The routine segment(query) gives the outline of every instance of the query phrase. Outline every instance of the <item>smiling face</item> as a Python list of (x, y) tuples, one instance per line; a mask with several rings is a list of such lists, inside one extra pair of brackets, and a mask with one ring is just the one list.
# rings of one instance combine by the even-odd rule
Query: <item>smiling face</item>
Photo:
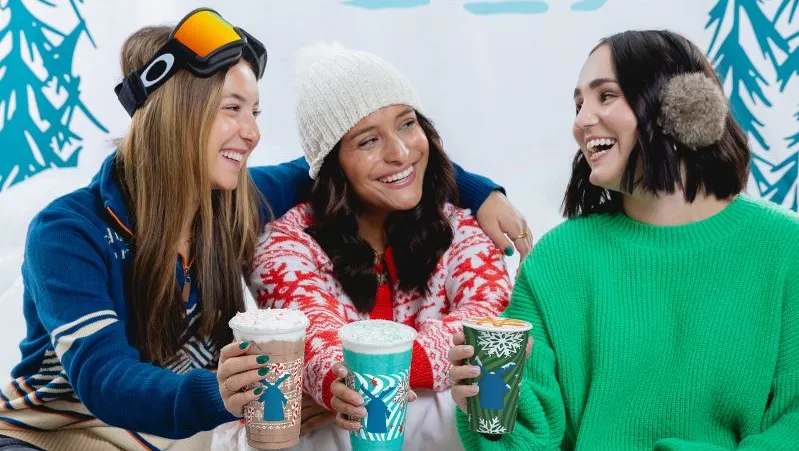
[(429, 156), (429, 143), (427, 137), (419, 123), (414, 110), (406, 105), (394, 105), (379, 109), (360, 121), (341, 139), (339, 157), (339, 163), (353, 191), (367, 208), (386, 213), (413, 209), (422, 200), (423, 182)]
[(580, 73), (574, 95), (577, 114), (573, 126), (573, 135), (591, 169), (589, 180), (591, 184), (615, 191), (620, 191), (620, 183), (631, 153), (637, 141), (637, 120), (633, 110), (624, 96), (618, 83), (613, 65), (611, 51), (609, 45), (600, 45), (588, 58)]
[(256, 120), (259, 104), (259, 95), (256, 77), (250, 65), (242, 60), (228, 70), (224, 81), (221, 104), (212, 124), (208, 140), (207, 154), (209, 178), (214, 189), (232, 190), (237, 187), (240, 173), (246, 166), (247, 158), (258, 143), (260, 134)]

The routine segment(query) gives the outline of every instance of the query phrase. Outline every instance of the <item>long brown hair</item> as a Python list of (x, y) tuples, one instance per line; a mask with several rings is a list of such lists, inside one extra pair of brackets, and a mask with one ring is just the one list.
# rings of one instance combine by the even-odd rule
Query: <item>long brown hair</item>
[[(209, 180), (206, 155), (208, 137), (221, 100), (225, 70), (207, 78), (199, 78), (186, 71), (179, 71), (153, 93), (133, 116), (129, 130), (122, 140), (115, 161), (117, 172), (130, 212), (133, 233), (134, 257), (128, 288), (130, 307), (133, 313), (132, 339), (146, 361), (162, 364), (182, 347), (181, 336), (186, 327), (184, 302), (175, 277), (175, 258), (182, 228), (187, 218), (192, 218), (192, 281), (200, 290), (202, 315), (193, 333), (209, 336), (218, 344), (229, 342), (233, 338), (225, 320), (243, 308), (242, 270), (252, 257), (260, 223), (258, 193), (246, 169), (241, 171), (237, 188), (231, 192), (213, 189)], [(171, 29), (167, 27), (146, 27), (131, 35), (123, 45), (121, 60), (123, 75), (143, 66), (167, 40)]]

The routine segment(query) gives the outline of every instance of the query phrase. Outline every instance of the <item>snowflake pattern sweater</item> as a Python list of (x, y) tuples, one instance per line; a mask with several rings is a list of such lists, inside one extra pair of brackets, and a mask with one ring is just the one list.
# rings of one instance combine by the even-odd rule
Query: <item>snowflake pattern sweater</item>
[(369, 318), (391, 319), (412, 326), (419, 332), (413, 348), (410, 383), (412, 388), (425, 388), (441, 391), (449, 388), (447, 351), (451, 344), (451, 336), (460, 329), (460, 320), (469, 316), (496, 316), (507, 306), (511, 286), (502, 255), (468, 212), (447, 204), (444, 211), (449, 218), (454, 235), (452, 244), (441, 258), (427, 285), (429, 295), (423, 296), (416, 291), (400, 291), (390, 251), (386, 253), (390, 288), (382, 293), (379, 285), (375, 307), (369, 315), (359, 313), (334, 277), (332, 263), (320, 246), (304, 230), (312, 224), (312, 207), (306, 203), (293, 209), (282, 218), (268, 225), (258, 244), (250, 287), (260, 307), (296, 308), (304, 312), (310, 320), (305, 349), (306, 369), (303, 388), (318, 402), (331, 409), (331, 386), (335, 378), (331, 370), (333, 364), (343, 359), (338, 329), (346, 323)]

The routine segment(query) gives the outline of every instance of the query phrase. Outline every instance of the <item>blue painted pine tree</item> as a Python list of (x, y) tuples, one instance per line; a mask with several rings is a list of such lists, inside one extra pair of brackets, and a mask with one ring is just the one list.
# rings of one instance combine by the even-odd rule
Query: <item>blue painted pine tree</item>
[[(751, 140), (753, 155), (751, 167), (752, 176), (760, 196), (789, 207), (796, 211), (799, 194), (796, 177), (799, 173), (799, 132), (778, 142), (769, 141), (764, 133), (765, 124), (757, 115), (755, 108), (772, 108), (772, 103), (767, 94), (767, 89), (773, 85), (758, 67), (761, 62), (776, 76), (773, 80), (779, 93), (784, 93), (789, 82), (799, 71), (799, 16), (795, 19), (799, 0), (780, 0), (770, 17), (764, 4), (757, 0), (718, 0), (710, 12), (706, 28), (711, 28), (713, 33), (708, 51), (718, 75), (729, 89), (730, 106), (733, 114)], [(754, 35), (759, 53), (753, 48), (744, 48), (742, 34), (750, 30)], [(783, 150), (791, 149), (787, 156), (774, 155), (773, 149)], [(799, 111), (795, 117), (799, 121)]]
[[(787, 36), (786, 40), (792, 48), (788, 56), (781, 65), (777, 68), (777, 81), (780, 87), (780, 91), (784, 92), (789, 81), (796, 76), (799, 76), (799, 14), (797, 14), (799, 7), (799, 0), (783, 0), (778, 9), (773, 22), (778, 23), (784, 16), (788, 23), (795, 26), (787, 28), (793, 32)], [(797, 105), (797, 111), (794, 115), (796, 122), (796, 133), (786, 137), (788, 147), (793, 151), (793, 164), (792, 171), (794, 183), (793, 191), (796, 193), (797, 168), (799, 157), (799, 105)], [(797, 202), (794, 198), (793, 210), (797, 210)], [(782, 15), (788, 11), (788, 15)]]
[[(67, 32), (57, 29), (37, 17), (29, 6), (33, 0), (0, 0), (1, 25), (0, 35), (0, 116), (0, 191), (47, 169), (76, 166), (78, 154), (82, 149), (82, 137), (72, 130), (76, 112), (83, 114), (93, 124), (107, 134), (106, 129), (92, 114), (80, 98), (80, 77), (73, 73), (72, 64), (78, 42), (85, 35), (94, 47), (93, 40), (80, 13), (75, 0), (69, 0), (68, 6), (79, 21), (73, 29)], [(38, 6), (55, 9), (65, 7), (49, 0), (35, 0)]]

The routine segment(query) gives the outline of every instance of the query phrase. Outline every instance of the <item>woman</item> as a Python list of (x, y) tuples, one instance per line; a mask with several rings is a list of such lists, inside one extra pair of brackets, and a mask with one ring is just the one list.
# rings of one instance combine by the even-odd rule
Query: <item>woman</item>
[(666, 31), (629, 31), (606, 38), (592, 51), (580, 73), (574, 95), (576, 110), (573, 133), (579, 147), (563, 206), (568, 220), (544, 236), (523, 265), (506, 316), (531, 321), (535, 343), (524, 370), (517, 420), (512, 434), (484, 435), (469, 430), (465, 409), (465, 398), (476, 395), (476, 386), (462, 384), (473, 368), (461, 362), (472, 354), (459, 335), (450, 354), (453, 364), (452, 379), (461, 385), (451, 391), (458, 406), (459, 433), (467, 450), (551, 449), (623, 450), (790, 450), (799, 444), (799, 223), (794, 213), (740, 194), (746, 185), (750, 153), (743, 133), (727, 110), (727, 102), (712, 68), (700, 50), (685, 37)]
[(449, 389), (447, 352), (450, 336), (460, 328), (459, 320), (470, 315), (497, 315), (506, 307), (511, 289), (503, 258), (469, 213), (449, 203), (458, 197), (451, 164), (443, 150), (440, 137), (430, 121), (422, 114), (419, 99), (408, 81), (385, 61), (369, 53), (351, 50), (336, 44), (325, 44), (305, 49), (298, 58), (297, 113), (300, 135), (314, 182), (310, 203), (298, 206), (268, 226), (259, 241), (250, 278), (252, 291), (261, 307), (299, 308), (311, 321), (306, 339), (304, 390), (319, 404), (340, 414), (337, 421), (345, 429), (358, 428), (365, 411), (361, 397), (342, 383), (343, 369), (333, 366), (343, 358), (337, 330), (346, 323), (368, 318), (393, 320), (412, 326), (419, 332), (412, 352), (410, 388), (442, 391)]
[[(175, 28), (147, 27), (132, 35), (124, 45), (121, 57), (123, 73), (129, 74), (117, 89), (118, 97), (132, 117), (130, 129), (89, 186), (54, 201), (35, 218), (29, 229), (23, 272), (27, 336), (21, 345), (22, 359), (12, 373), (14, 380), (3, 390), (0, 411), (0, 447), (58, 450), (122, 448), (127, 449), (166, 449), (173, 441), (238, 418), (243, 404), (261, 394), (252, 390), (240, 393), (238, 389), (259, 378), (269, 356), (237, 357), (248, 350), (247, 342), (220, 346), (233, 340), (226, 320), (243, 308), (242, 269), (251, 261), (258, 230), (264, 226), (265, 208), (256, 193), (262, 192), (278, 215), (296, 203), (298, 188), (307, 182), (307, 167), (297, 164), (243, 170), (260, 137), (256, 119), (258, 112), (258, 84), (267, 58), (263, 46), (243, 30), (231, 26), (213, 11), (203, 9), (190, 12)], [(222, 360), (218, 374), (211, 371)]]

